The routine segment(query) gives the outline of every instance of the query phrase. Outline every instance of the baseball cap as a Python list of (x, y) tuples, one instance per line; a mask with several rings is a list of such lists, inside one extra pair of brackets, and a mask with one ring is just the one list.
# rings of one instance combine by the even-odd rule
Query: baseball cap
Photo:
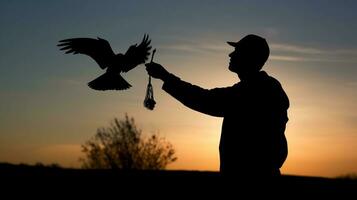
[(232, 42), (228, 41), (227, 43), (232, 46), (239, 49), (239, 52), (243, 52), (249, 54), (249, 55), (259, 59), (260, 61), (264, 63), (268, 58), (270, 53), (270, 50), (267, 42), (265, 38), (252, 34), (248, 34), (250, 35), (247, 35), (237, 42)]

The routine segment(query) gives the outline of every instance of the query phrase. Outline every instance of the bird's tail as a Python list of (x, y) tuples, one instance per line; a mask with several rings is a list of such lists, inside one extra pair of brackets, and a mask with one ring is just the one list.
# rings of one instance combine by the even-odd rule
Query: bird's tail
[(131, 86), (120, 74), (110, 73), (105, 73), (102, 75), (90, 82), (88, 84), (89, 87), (95, 90), (124, 90), (130, 88)]

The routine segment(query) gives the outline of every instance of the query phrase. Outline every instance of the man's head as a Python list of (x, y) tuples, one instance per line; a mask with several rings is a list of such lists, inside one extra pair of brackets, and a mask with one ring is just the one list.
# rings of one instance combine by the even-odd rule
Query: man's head
[(260, 71), (267, 60), (270, 52), (269, 47), (265, 39), (259, 36), (250, 34), (246, 36), (237, 42), (226, 42), (236, 48), (233, 52), (229, 54), (230, 60), (229, 67), (230, 71), (235, 72), (239, 75), (244, 75)]

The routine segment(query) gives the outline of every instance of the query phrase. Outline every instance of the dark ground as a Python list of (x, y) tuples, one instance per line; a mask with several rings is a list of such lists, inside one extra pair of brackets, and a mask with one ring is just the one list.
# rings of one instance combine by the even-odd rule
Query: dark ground
[(62, 195), (66, 195), (74, 193), (86, 196), (96, 195), (114, 195), (118, 197), (128, 196), (132, 198), (145, 196), (149, 197), (169, 199), (179, 197), (190, 197), (194, 196), (199, 197), (226, 197), (255, 196), (263, 196), (268, 195), (276, 197), (278, 196), (292, 199), (289, 197), (337, 197), (331, 199), (354, 199), (353, 195), (357, 195), (357, 179), (337, 178), (309, 177), (284, 175), (277, 179), (273, 179), (266, 180), (259, 178), (246, 179), (234, 178), (227, 180), (222, 177), (216, 172), (188, 171), (125, 171), (103, 170), (90, 170), (59, 168), (59, 167), (16, 165), (2, 163), (0, 166), (0, 191), (7, 192), (15, 190), (22, 192), (16, 193), (11, 192), (12, 195), (23, 195), (23, 192), (35, 195), (47, 193)]

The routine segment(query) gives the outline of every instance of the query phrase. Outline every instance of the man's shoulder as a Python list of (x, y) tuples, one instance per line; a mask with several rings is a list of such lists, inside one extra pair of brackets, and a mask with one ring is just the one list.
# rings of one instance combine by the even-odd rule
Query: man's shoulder
[(278, 87), (282, 87), (280, 81), (276, 78), (270, 75), (264, 71), (260, 72), (262, 73), (262, 79), (265, 84), (268, 84), (272, 86)]
[(275, 78), (269, 75), (267, 75), (267, 80), (268, 84), (266, 84), (267, 89), (266, 87), (265, 89), (269, 92), (276, 95), (272, 95), (276, 98), (276, 102), (279, 102), (283, 104), (284, 106), (284, 107), (288, 108), (290, 103), (289, 104), (289, 99), (282, 86), (280, 82)]

